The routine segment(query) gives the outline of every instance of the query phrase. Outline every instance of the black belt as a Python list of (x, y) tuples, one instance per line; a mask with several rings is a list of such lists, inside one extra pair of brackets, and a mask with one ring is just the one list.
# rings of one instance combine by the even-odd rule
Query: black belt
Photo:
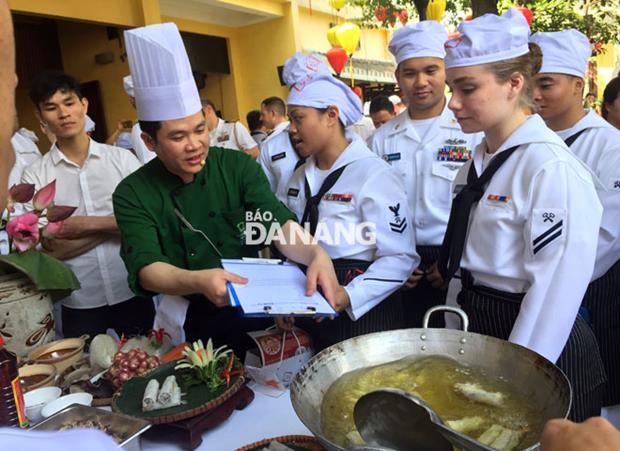
[(472, 291), (483, 296), (487, 296), (499, 299), (505, 301), (520, 304), (522, 301), (526, 293), (512, 293), (481, 285), (474, 284), (474, 280), (472, 274), (467, 270), (461, 268), (461, 281), (463, 289)]

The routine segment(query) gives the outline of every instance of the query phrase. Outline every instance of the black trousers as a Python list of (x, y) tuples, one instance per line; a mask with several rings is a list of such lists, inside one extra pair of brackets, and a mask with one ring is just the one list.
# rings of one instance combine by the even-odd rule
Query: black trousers
[(602, 276), (590, 283), (584, 297), (583, 304), (590, 312), (593, 330), (598, 342), (601, 355), (608, 379), (603, 400), (603, 406), (620, 404), (620, 292), (620, 259)]
[[(446, 304), (447, 289), (435, 288), (423, 277), (415, 288), (401, 290), (404, 313), (404, 327), (409, 328), (421, 328), (425, 312), (432, 307)], [(420, 269), (425, 271), (439, 259), (440, 246), (417, 246), (416, 250), (421, 258)], [(429, 327), (440, 328), (445, 327), (444, 315), (436, 314), (430, 319)]]
[[(352, 321), (346, 312), (342, 312), (333, 320), (326, 318), (318, 324), (314, 319), (306, 318), (297, 319), (296, 324), (311, 335), (315, 351), (318, 352), (330, 346), (350, 338), (370, 333), (403, 328), (403, 312), (400, 291), (397, 291), (377, 305), (356, 321)], [(365, 261), (345, 259), (333, 260), (336, 275), (340, 284), (345, 285), (358, 275), (366, 271), (370, 263)]]
[[(600, 415), (606, 378), (605, 372), (594, 333), (582, 317), (578, 316), (574, 324), (568, 340), (557, 362), (557, 366), (565, 373), (571, 384), (573, 392), (573, 398), (569, 418), (574, 421), (582, 421), (592, 416)], [(458, 302), (469, 317), (470, 321), (469, 331), (507, 340), (519, 313), (523, 294), (506, 293), (491, 288), (479, 286), (471, 286), (471, 276), (463, 275), (463, 289), (458, 296)]]
[(146, 335), (152, 329), (155, 314), (155, 310), (152, 298), (134, 297), (118, 304), (89, 309), (76, 309), (62, 306), (62, 328), (63, 334), (66, 338), (79, 337), (85, 334), (89, 335), (91, 339), (98, 334), (105, 334), (108, 328), (113, 328), (120, 337), (123, 333), (127, 338), (137, 335)]

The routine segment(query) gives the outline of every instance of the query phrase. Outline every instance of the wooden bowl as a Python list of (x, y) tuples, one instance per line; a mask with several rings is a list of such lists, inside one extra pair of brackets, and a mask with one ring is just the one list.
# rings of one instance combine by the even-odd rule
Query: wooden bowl
[(82, 357), (87, 336), (83, 336), (79, 338), (72, 338), (54, 341), (36, 348), (28, 355), (30, 362), (45, 364), (50, 364), (54, 366), (58, 374), (62, 373), (70, 366), (79, 361)]
[(24, 391), (28, 391), (43, 387), (54, 386), (56, 378), (57, 372), (56, 368), (50, 364), (32, 364), (30, 365), (26, 365), (19, 368), (19, 377), (24, 387)]

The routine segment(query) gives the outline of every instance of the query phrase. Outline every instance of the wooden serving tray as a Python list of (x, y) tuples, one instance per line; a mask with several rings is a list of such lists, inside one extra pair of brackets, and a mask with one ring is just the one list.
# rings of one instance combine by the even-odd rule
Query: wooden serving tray
[[(161, 383), (170, 375), (174, 374), (174, 367), (177, 362), (170, 362), (159, 366), (152, 371), (143, 376), (136, 376), (127, 381), (115, 394), (112, 401), (112, 407), (113, 411), (145, 419), (154, 424), (172, 423), (191, 418), (212, 410), (218, 407), (238, 392), (245, 385), (245, 378), (244, 374), (237, 375), (231, 378), (229, 387), (223, 386), (214, 391), (210, 390), (204, 385), (197, 385), (189, 387), (183, 398), (184, 404), (170, 408), (146, 412), (142, 412), (142, 400), (144, 391), (149, 380), (155, 378)], [(241, 369), (244, 367), (235, 359), (235, 369)]]

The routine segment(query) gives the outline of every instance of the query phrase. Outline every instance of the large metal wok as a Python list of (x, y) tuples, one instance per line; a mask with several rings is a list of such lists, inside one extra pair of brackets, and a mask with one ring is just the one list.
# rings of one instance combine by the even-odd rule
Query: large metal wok
[[(524, 347), (502, 340), (478, 334), (467, 332), (467, 316), (459, 309), (442, 306), (427, 311), (422, 329), (406, 329), (375, 333), (353, 338), (332, 346), (319, 353), (303, 366), (294, 379), (290, 387), (292, 404), (299, 418), (328, 451), (345, 450), (322, 435), (320, 423), (321, 406), (325, 393), (332, 384), (345, 373), (362, 368), (388, 363), (408, 356), (421, 357), (436, 355), (449, 357), (461, 363), (482, 368), (492, 377), (502, 376), (515, 383), (520, 392), (541, 408), (540, 420), (541, 424), (552, 418), (566, 418), (571, 404), (571, 388), (568, 380), (561, 370), (543, 357)], [(438, 329), (427, 328), (429, 315), (438, 310), (450, 310), (462, 316), (463, 330)], [(445, 436), (457, 447), (462, 449), (463, 443), (454, 443), (454, 437)]]

